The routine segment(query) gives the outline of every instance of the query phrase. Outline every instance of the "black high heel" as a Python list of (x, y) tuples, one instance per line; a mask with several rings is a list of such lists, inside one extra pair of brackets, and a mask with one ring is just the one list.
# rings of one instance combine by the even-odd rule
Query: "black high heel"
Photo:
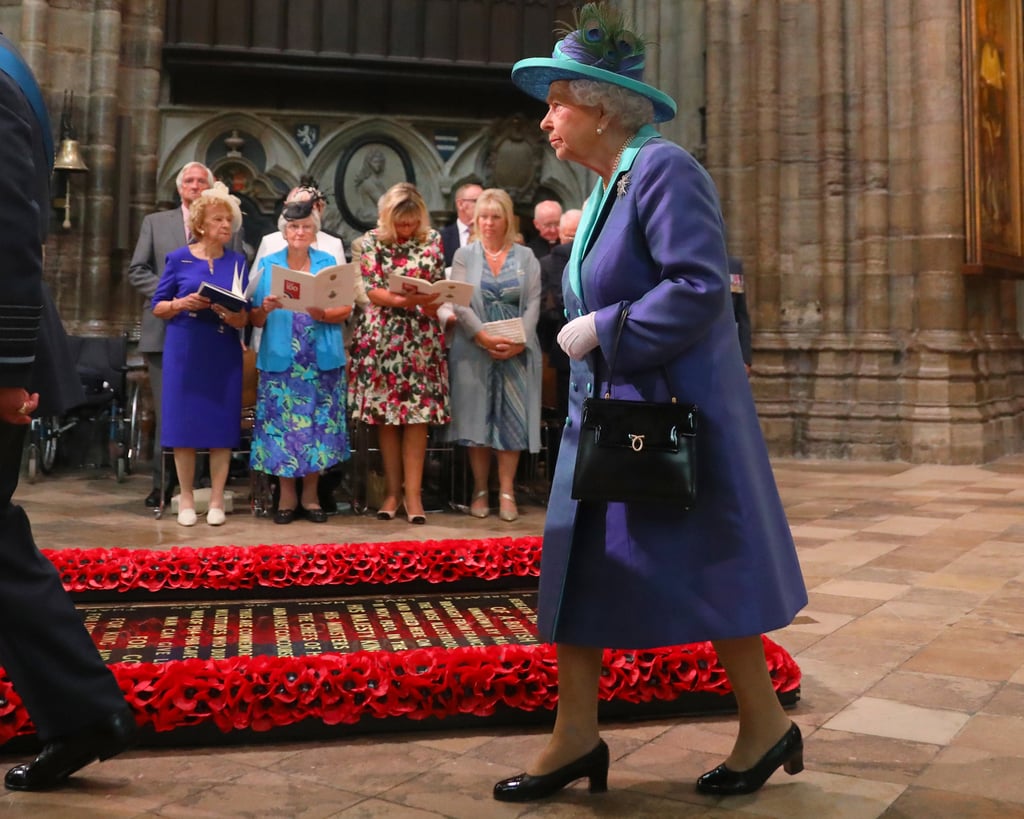
[(699, 777), (696, 784), (697, 790), (702, 793), (721, 796), (749, 794), (761, 788), (770, 776), (781, 766), (788, 775), (795, 775), (803, 770), (803, 745), (801, 732), (797, 724), (793, 723), (780, 740), (751, 768), (744, 771), (732, 771), (723, 764)]
[(602, 739), (592, 751), (548, 774), (534, 776), (527, 773), (522, 773), (495, 784), (493, 794), (495, 800), (510, 802), (526, 802), (550, 796), (577, 780), (587, 776), (589, 780), (589, 793), (598, 793), (607, 791), (607, 777), (609, 766), (609, 748)]

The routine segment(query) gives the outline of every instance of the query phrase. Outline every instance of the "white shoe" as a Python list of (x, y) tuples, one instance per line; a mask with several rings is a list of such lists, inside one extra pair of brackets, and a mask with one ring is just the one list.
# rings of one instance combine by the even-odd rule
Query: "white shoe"
[(207, 524), (214, 526), (218, 526), (225, 523), (225, 513), (222, 508), (214, 507), (210, 507), (207, 513)]
[(194, 509), (181, 509), (177, 516), (177, 524), (188, 527), (196, 525), (197, 520), (197, 516)]

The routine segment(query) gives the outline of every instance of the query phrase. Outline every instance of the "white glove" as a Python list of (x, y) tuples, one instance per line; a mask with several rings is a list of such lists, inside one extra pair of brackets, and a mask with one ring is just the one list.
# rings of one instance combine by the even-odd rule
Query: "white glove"
[(599, 343), (596, 327), (595, 313), (589, 313), (569, 321), (559, 332), (556, 339), (558, 344), (571, 359), (582, 360), (589, 352), (597, 347)]

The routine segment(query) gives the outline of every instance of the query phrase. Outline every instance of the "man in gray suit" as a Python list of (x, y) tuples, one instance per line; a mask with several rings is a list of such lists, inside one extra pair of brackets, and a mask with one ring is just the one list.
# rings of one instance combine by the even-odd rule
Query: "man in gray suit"
[[(181, 170), (176, 179), (176, 187), (181, 200), (180, 207), (146, 216), (143, 221), (140, 234), (129, 268), (128, 279), (145, 298), (142, 315), (140, 340), (138, 350), (145, 356), (154, 402), (155, 427), (154, 431), (153, 488), (145, 500), (146, 507), (159, 507), (161, 480), (161, 447), (162, 357), (166, 322), (153, 315), (150, 304), (164, 269), (166, 257), (168, 253), (193, 241), (188, 226), (189, 208), (205, 190), (211, 187), (215, 180), (211, 171), (200, 162), (189, 162)], [(242, 252), (242, 238), (240, 230), (232, 239), (231, 248)], [(173, 476), (164, 490), (169, 494), (175, 483)]]

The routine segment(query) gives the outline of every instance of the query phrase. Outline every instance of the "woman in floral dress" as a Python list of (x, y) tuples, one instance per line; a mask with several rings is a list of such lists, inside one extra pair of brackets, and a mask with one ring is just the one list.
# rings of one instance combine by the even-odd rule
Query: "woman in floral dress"
[(397, 273), (433, 282), (444, 278), (443, 250), (438, 232), (431, 228), (426, 204), (413, 184), (399, 182), (380, 197), (378, 226), (366, 234), (361, 256), (362, 278), (369, 301), (354, 332), (349, 379), (349, 410), (352, 421), (377, 426), (387, 494), (378, 511), (378, 519), (392, 520), (403, 503), (409, 523), (425, 523), (421, 492), (429, 425), (449, 422), (448, 374), (434, 296), (389, 292), (389, 275)]
[[(252, 469), (279, 477), (280, 495), (274, 523), (290, 524), (299, 513), (315, 524), (328, 519), (318, 500), (317, 486), (320, 472), (349, 458), (345, 413), (346, 403), (345, 357), (341, 326), (351, 313), (353, 307), (310, 308), (304, 313), (283, 308), (280, 298), (270, 294), (273, 265), (314, 274), (335, 264), (335, 256), (311, 247), (321, 223), (312, 198), (285, 203), (278, 224), (288, 246), (263, 258), (260, 278), (253, 294), (252, 324), (263, 329), (257, 360), (259, 375), (251, 461)], [(301, 505), (297, 490), (296, 478), (302, 478)]]

